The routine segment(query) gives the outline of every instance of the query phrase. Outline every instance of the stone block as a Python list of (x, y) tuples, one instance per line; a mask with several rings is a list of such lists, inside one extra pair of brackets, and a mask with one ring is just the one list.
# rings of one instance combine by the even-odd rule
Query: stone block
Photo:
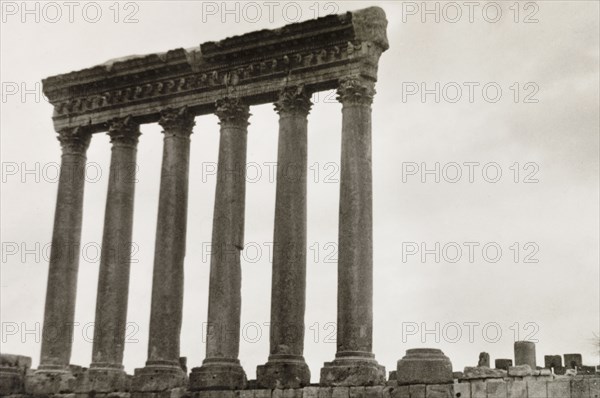
[(530, 376), (534, 374), (533, 370), (531, 369), (529, 365), (519, 365), (515, 366), (509, 367), (508, 372), (508, 376), (515, 377), (521, 377)]
[(504, 380), (498, 379), (493, 379), (491, 380), (487, 380), (486, 385), (487, 394), (487, 398), (507, 398), (507, 384)]
[(495, 367), (496, 369), (500, 369), (508, 371), (509, 366), (513, 366), (513, 362), (512, 359), (496, 359), (495, 362)]
[(272, 398), (283, 398), (283, 389), (276, 388), (278, 389), (272, 389)]
[(470, 383), (471, 387), (471, 398), (487, 398), (487, 393), (486, 382), (481, 380), (475, 380)]
[(536, 369), (536, 358), (535, 343), (528, 341), (515, 341), (514, 345), (515, 365), (529, 365), (531, 369)]
[(570, 380), (554, 380), (547, 383), (548, 394), (548, 398), (570, 398)]
[(319, 398), (319, 387), (311, 386), (307, 387), (306, 386), (303, 390), (302, 397), (305, 398)]
[(349, 397), (352, 398), (363, 398), (365, 394), (365, 387), (350, 387), (349, 390)]
[(544, 367), (548, 369), (549, 369), (557, 367), (562, 367), (562, 357), (559, 355), (547, 355), (545, 356), (544, 357)]
[(342, 386), (346, 387), (355, 386), (361, 386), (384, 385), (386, 382), (386, 376), (385, 367), (380, 365), (373, 359), (363, 359), (337, 358), (331, 362), (326, 362), (321, 370), (320, 377), (320, 384), (323, 386)]
[(0, 367), (0, 396), (7, 396), (13, 394), (18, 394), (24, 392), (24, 373), (16, 367)]
[(406, 385), (404, 386), (399, 386), (392, 388), (389, 390), (390, 396), (390, 398), (410, 398), (409, 388), (410, 387)]
[(396, 380), (397, 378), (397, 373), (396, 375), (397, 371), (395, 370), (393, 370), (389, 372), (388, 380)]
[(527, 385), (525, 381), (512, 379), (507, 382), (507, 398), (528, 398), (527, 391)]
[(253, 390), (240, 390), (239, 393), (239, 398), (255, 398)]
[(319, 390), (319, 394), (318, 398), (332, 398), (333, 392), (333, 388), (331, 387), (320, 387)]
[(340, 386), (338, 387), (334, 387), (332, 393), (331, 398), (349, 398), (349, 387), (344, 387)]
[(422, 384), (418, 384), (416, 385), (410, 385), (409, 388), (409, 394), (410, 398), (425, 398), (426, 396), (426, 385)]
[(590, 387), (589, 380), (585, 378), (580, 378), (571, 380), (571, 398), (590, 398)]
[(582, 365), (582, 355), (580, 354), (564, 354), (564, 366), (569, 369), (574, 369), (575, 367), (580, 368)]
[(465, 367), (463, 374), (463, 379), (481, 379), (498, 378), (502, 378), (507, 376), (507, 372), (505, 370), (497, 369), (493, 369), (485, 367)]
[(453, 398), (453, 384), (444, 384), (440, 385), (426, 385), (426, 398)]
[(290, 389), (292, 388), (288, 389), (284, 389), (283, 392), (283, 398), (302, 398), (303, 390), (302, 388), (298, 388)]
[(268, 389), (256, 389), (258, 390), (254, 390), (254, 397), (257, 398), (272, 398), (272, 391)]
[[(528, 393), (528, 398), (547, 398), (548, 394), (547, 386), (548, 382), (545, 380), (540, 380), (536, 378), (531, 378), (526, 381)], [(566, 396), (562, 398), (567, 398)]]
[(383, 392), (384, 386), (369, 386), (365, 388), (364, 392), (364, 396), (360, 398), (382, 398), (383, 396)]
[(452, 373), (454, 381), (455, 380), (464, 378), (464, 373), (459, 371), (455, 371)]
[(465, 382), (457, 383), (455, 382), (452, 387), (453, 387), (453, 397), (460, 398), (470, 398), (471, 394), (471, 386), (469, 382)]
[(438, 349), (425, 349), (409, 349), (404, 357), (397, 362), (397, 380), (399, 385), (408, 384), (444, 384), (453, 382), (452, 365), (449, 359)]
[(595, 377), (589, 379), (590, 394), (591, 398), (600, 398), (600, 377)]

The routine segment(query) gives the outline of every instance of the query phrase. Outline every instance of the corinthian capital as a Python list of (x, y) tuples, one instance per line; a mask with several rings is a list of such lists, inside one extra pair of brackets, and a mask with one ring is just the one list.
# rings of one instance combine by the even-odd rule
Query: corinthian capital
[(141, 135), (139, 125), (133, 121), (131, 117), (127, 117), (123, 118), (116, 118), (109, 121), (109, 127), (108, 134), (113, 145), (130, 146), (136, 146), (138, 142), (138, 137)]
[(296, 113), (308, 115), (312, 105), (309, 95), (302, 84), (298, 86), (286, 87), (280, 91), (278, 100), (275, 103), (275, 109), (280, 115), (283, 113)]
[(250, 115), (249, 110), (249, 106), (245, 105), (241, 99), (233, 97), (225, 97), (227, 98), (220, 99), (216, 101), (216, 109), (215, 113), (219, 119), (222, 125), (227, 124), (245, 127), (249, 124), (248, 120)]
[(78, 154), (84, 155), (89, 145), (91, 138), (91, 133), (86, 129), (82, 127), (77, 127), (73, 128), (66, 128), (59, 131), (57, 139), (58, 139), (62, 147), (63, 153)]
[(337, 98), (342, 104), (347, 105), (353, 104), (362, 105), (369, 105), (373, 102), (373, 98), (375, 94), (374, 82), (355, 77), (350, 77), (341, 80), (337, 91), (338, 96)]
[(192, 133), (192, 130), (195, 124), (195, 115), (190, 112), (187, 107), (182, 107), (180, 108), (168, 108), (162, 111), (161, 112), (161, 117), (158, 123), (163, 127), (165, 136), (166, 137), (172, 136), (188, 138)]

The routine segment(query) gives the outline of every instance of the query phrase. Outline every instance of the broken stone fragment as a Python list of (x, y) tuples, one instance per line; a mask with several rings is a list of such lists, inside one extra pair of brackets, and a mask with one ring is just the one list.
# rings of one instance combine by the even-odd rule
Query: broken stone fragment
[(475, 379), (498, 378), (502, 378), (507, 376), (507, 372), (505, 370), (497, 369), (493, 369), (486, 367), (465, 367), (464, 372), (463, 379)]

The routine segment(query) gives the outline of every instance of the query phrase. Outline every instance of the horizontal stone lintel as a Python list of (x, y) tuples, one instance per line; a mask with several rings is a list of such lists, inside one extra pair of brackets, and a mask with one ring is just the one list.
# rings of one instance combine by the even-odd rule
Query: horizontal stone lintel
[(130, 116), (138, 123), (153, 123), (159, 119), (161, 110), (186, 106), (196, 115), (214, 113), (215, 100), (228, 96), (241, 97), (251, 106), (275, 101), (278, 92), (285, 86), (304, 84), (307, 90), (314, 92), (336, 88), (341, 77), (359, 76), (372, 80), (377, 79), (377, 65), (380, 54), (388, 48), (386, 33), (387, 22), (384, 11), (377, 7), (370, 8), (289, 25), (275, 30), (263, 30), (214, 42), (205, 43), (192, 50), (177, 49), (165, 53), (122, 59), (80, 71), (48, 78), (43, 81), (44, 94), (54, 106), (53, 120), (56, 130), (87, 126), (91, 132), (106, 131), (108, 121), (116, 117)]

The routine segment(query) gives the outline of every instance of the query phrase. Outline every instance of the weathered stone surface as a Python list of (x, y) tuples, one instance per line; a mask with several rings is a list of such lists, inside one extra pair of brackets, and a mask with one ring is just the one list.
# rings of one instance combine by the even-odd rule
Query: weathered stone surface
[(512, 379), (507, 382), (507, 398), (527, 398), (527, 385), (525, 381), (521, 380)]
[(585, 378), (579, 378), (571, 380), (571, 398), (590, 398), (590, 387), (589, 380)]
[(364, 398), (382, 398), (383, 394), (384, 386), (367, 386), (365, 389)]
[(502, 378), (507, 376), (507, 371), (500, 369), (494, 369), (483, 367), (465, 367), (463, 374), (463, 379), (477, 379), (498, 378)]
[(540, 380), (535, 378), (531, 378), (526, 381), (528, 393), (528, 398), (543, 398), (547, 397), (548, 391), (547, 384), (549, 383), (545, 380)]
[(509, 366), (508, 373), (509, 376), (518, 377), (530, 376), (534, 374), (534, 372), (530, 367), (529, 365), (520, 365), (516, 366), (510, 367)]
[(432, 385), (426, 385), (426, 398), (454, 398), (453, 393), (453, 384), (447, 384), (439, 385), (436, 384)]
[(305, 398), (319, 398), (319, 387), (309, 386), (308, 387), (304, 387), (302, 397)]
[(389, 392), (389, 397), (385, 397), (388, 398), (410, 398), (409, 390), (409, 386), (405, 385), (407, 386), (399, 386), (393, 387), (388, 390)]
[(475, 380), (471, 382), (470, 381), (471, 389), (471, 398), (487, 398), (487, 391), (486, 382), (481, 380)]
[(556, 380), (548, 382), (547, 386), (548, 398), (561, 398), (570, 397), (570, 380)]
[(343, 387), (339, 386), (337, 387), (333, 387), (331, 398), (349, 398), (349, 388), (347, 387)]
[(600, 377), (596, 376), (597, 377), (591, 378), (589, 379), (590, 391), (590, 396), (593, 398), (600, 398)]
[(409, 390), (410, 398), (425, 398), (427, 389), (425, 388), (428, 386), (421, 384), (414, 384), (416, 385), (411, 385), (409, 386)]
[(468, 382), (456, 382), (452, 385), (453, 397), (462, 398), (470, 398), (471, 394), (471, 384)]
[(477, 366), (480, 367), (490, 367), (490, 358), (489, 353), (483, 352), (482, 351), (479, 355), (478, 363)]
[(320, 380), (322, 385), (327, 386), (354, 386), (383, 385), (385, 382), (385, 368), (377, 363), (374, 359), (366, 357), (349, 357), (348, 359), (338, 358), (332, 362), (326, 362), (324, 366), (321, 370)]
[(509, 366), (513, 366), (513, 362), (512, 359), (496, 359), (495, 362), (495, 368), (498, 369), (502, 369), (508, 371)]
[(453, 379), (451, 361), (438, 349), (409, 349), (404, 357), (397, 362), (397, 380), (400, 385), (405, 384), (437, 384), (452, 383)]
[(507, 384), (504, 380), (498, 379), (487, 380), (486, 384), (487, 394), (487, 398), (507, 398)]
[(536, 369), (536, 360), (535, 343), (527, 341), (515, 341), (514, 345), (515, 365), (529, 365), (531, 369)]
[(578, 368), (582, 367), (582, 355), (580, 354), (564, 354), (564, 363), (565, 367), (571, 369)]

